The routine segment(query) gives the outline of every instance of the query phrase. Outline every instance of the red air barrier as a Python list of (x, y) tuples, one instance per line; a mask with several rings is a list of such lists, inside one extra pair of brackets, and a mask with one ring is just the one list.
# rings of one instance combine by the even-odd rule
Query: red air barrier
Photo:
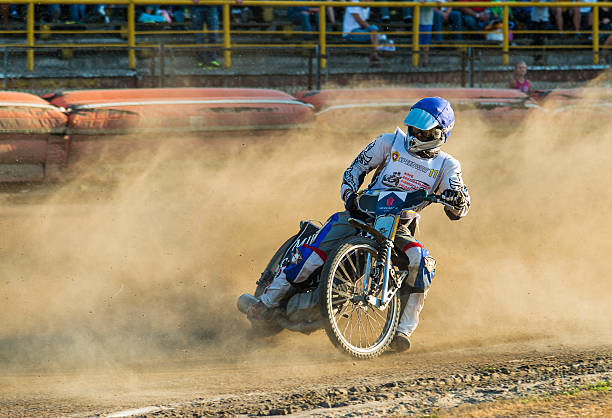
[(64, 133), (66, 128), (67, 118), (63, 112), (39, 97), (28, 93), (0, 91), (0, 182), (24, 182), (48, 180), (55, 180), (59, 174), (59, 168), (65, 164), (67, 156), (67, 143)]
[(71, 134), (82, 135), (106, 135), (136, 133), (167, 132), (175, 133), (186, 132), (285, 129), (297, 127), (313, 122), (314, 116), (312, 106), (299, 101), (294, 97), (279, 90), (227, 88), (167, 88), (161, 89), (82, 90), (60, 93), (47, 98), (53, 105), (65, 108), (69, 115), (68, 127)]
[(317, 120), (327, 122), (331, 124), (341, 120), (342, 125), (350, 124), (356, 130), (375, 123), (393, 123), (398, 124), (408, 112), (411, 106), (421, 98), (435, 96), (443, 97), (451, 102), (455, 111), (459, 113), (474, 114), (489, 122), (496, 123), (502, 121), (515, 122), (523, 118), (527, 114), (528, 106), (531, 101), (525, 93), (512, 89), (432, 88), (377, 88), (373, 89), (344, 89), (297, 92), (296, 97), (301, 101), (311, 104), (315, 107)]
[(608, 117), (612, 112), (612, 89), (608, 88), (594, 88), (559, 89), (548, 91), (542, 91), (538, 92), (540, 96), (539, 102), (544, 110), (550, 112), (554, 115), (566, 116), (570, 111), (572, 118), (581, 117)]

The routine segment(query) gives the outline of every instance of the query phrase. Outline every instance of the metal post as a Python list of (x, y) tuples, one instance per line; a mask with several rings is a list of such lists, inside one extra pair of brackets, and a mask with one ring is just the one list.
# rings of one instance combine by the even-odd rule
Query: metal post
[(502, 61), (503, 65), (508, 65), (509, 61), (509, 54), (508, 56), (509, 50), (509, 8), (508, 4), (503, 6), (502, 19), (503, 31), (502, 50), (503, 54)]
[(3, 82), (4, 86), (4, 90), (8, 90), (8, 48), (4, 47), (3, 61), (4, 71), (4, 80)]
[(128, 25), (128, 35), (127, 33), (128, 41), (128, 52), (129, 68), (133, 70), (136, 68), (135, 49), (134, 51), (135, 43), (135, 4), (131, 1), (128, 5), (127, 15)]
[(592, 28), (593, 32), (592, 36), (593, 46), (593, 64), (599, 64), (599, 52), (600, 48), (599, 41), (599, 6), (593, 4), (592, 24)]
[(418, 4), (413, 7), (413, 17), (412, 21), (413, 23), (412, 32), (413, 30), (412, 37), (412, 45), (413, 53), (412, 59), (413, 67), (418, 67), (419, 63), (419, 25), (420, 11), (420, 7)]
[(224, 47), (224, 67), (227, 69), (231, 67), (231, 48), (230, 25), (230, 4), (223, 4), (223, 25)]
[(34, 34), (35, 12), (35, 7), (34, 3), (29, 3), (27, 11), (27, 43), (28, 47), (27, 54), (27, 68), (30, 73), (34, 70), (34, 52), (33, 48), (34, 44)]
[(321, 59), (321, 52), (318, 45), (316, 45), (315, 48), (317, 58), (316, 79), (316, 90), (320, 90), (321, 88), (321, 66), (323, 59), (322, 57)]
[[(326, 13), (326, 6), (319, 6), (319, 43), (320, 49), (318, 55), (320, 58), (320, 62), (318, 68), (326, 68)], [(320, 84), (320, 71), (318, 71), (318, 79)]]
[(163, 43), (160, 43), (159, 46), (160, 71), (159, 78), (159, 87), (164, 87), (165, 69), (165, 56), (164, 47)]
[(482, 60), (482, 52), (479, 48), (478, 51), (478, 62), (479, 66), (478, 71), (478, 87), (481, 88), (482, 86), (482, 65), (483, 67)]
[(465, 48), (461, 48), (461, 85), (462, 87), (466, 87), (467, 82), (466, 75), (466, 50)]
[(468, 48), (468, 53), (469, 65), (468, 69), (469, 79), (469, 87), (472, 88), (474, 87), (474, 55), (475, 55), (471, 48)]
[(169, 53), (172, 64), (172, 70), (170, 73), (170, 87), (175, 87), (175, 78), (174, 78), (176, 70), (176, 60), (174, 54), (174, 50), (173, 48), (169, 48)]
[(313, 88), (313, 59), (318, 59), (318, 58), (315, 53), (316, 49), (315, 50), (311, 49), (309, 49), (308, 62), (308, 83), (307, 90), (312, 90)]

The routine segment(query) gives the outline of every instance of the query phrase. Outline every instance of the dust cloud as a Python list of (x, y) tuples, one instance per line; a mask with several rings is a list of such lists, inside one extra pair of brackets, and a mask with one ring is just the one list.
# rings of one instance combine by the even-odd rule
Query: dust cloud
[[(83, 142), (63, 184), (6, 193), (0, 197), (1, 261), (3, 269), (0, 285), (0, 363), (2, 367), (103, 365), (179, 356), (181, 352), (201, 350), (222, 357), (242, 352), (249, 324), (234, 307), (239, 294), (253, 291), (255, 282), (276, 247), (297, 230), (300, 219), (324, 220), (332, 213), (342, 209), (338, 190), (343, 171), (361, 149), (378, 133), (396, 129), (385, 122), (365, 130), (343, 130), (352, 120), (291, 132), (242, 133), (213, 137), (147, 139), (139, 151), (127, 151), (120, 139)], [(606, 259), (612, 252), (612, 223), (609, 219), (612, 137), (609, 119), (576, 118), (569, 113), (535, 110), (526, 121), (493, 126), (459, 112), (456, 127), (445, 149), (460, 160), (473, 204), (468, 218), (451, 223), (437, 206), (426, 208), (419, 237), (438, 259), (438, 272), (415, 336), (420, 344), (429, 348), (441, 344), (489, 344), (505, 340), (547, 337), (610, 341), (612, 309), (608, 299), (612, 289)], [(297, 339), (296, 334), (284, 333), (279, 339)], [(323, 333), (303, 338), (324, 340)], [(404, 116), (397, 112), (397, 124)]]

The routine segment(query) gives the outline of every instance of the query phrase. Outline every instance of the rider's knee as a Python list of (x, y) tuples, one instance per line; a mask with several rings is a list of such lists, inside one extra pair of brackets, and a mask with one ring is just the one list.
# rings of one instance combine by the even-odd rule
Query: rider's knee
[(288, 282), (294, 285), (302, 283), (308, 279), (315, 270), (323, 265), (326, 259), (326, 255), (324, 252), (317, 248), (307, 244), (302, 244), (295, 249), (291, 259), (290, 264), (285, 267), (284, 272)]
[(431, 286), (436, 270), (436, 262), (434, 257), (430, 255), (429, 251), (420, 245), (416, 245), (405, 249), (404, 251), (409, 261), (409, 274), (405, 283), (410, 287), (412, 293), (423, 293)]

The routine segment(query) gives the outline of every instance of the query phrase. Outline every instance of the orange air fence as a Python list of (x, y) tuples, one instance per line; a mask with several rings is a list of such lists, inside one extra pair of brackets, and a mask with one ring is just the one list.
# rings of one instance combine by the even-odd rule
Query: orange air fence
[(540, 92), (537, 102), (519, 90), (505, 89), (421, 88), (340, 89), (302, 92), (292, 95), (277, 90), (237, 88), (170, 88), (166, 89), (85, 90), (61, 92), (40, 97), (28, 93), (0, 92), (0, 182), (32, 182), (58, 180), (62, 168), (85, 153), (94, 154), (100, 152), (101, 146), (113, 148), (118, 157), (131, 147), (154, 147), (148, 139), (155, 135), (166, 142), (188, 135), (208, 139), (220, 133), (226, 137), (246, 137), (249, 133), (301, 128), (355, 130), (389, 129), (400, 124), (412, 104), (426, 96), (439, 96), (448, 99), (463, 121), (478, 117), (496, 126), (516, 127), (532, 111), (546, 111), (553, 117), (578, 109), (590, 115), (609, 112), (612, 95), (607, 89), (577, 89)]
[(60, 167), (65, 164), (67, 156), (67, 140), (65, 136), (67, 117), (64, 112), (41, 98), (32, 94), (16, 92), (1, 92), (0, 97), (0, 182), (42, 181), (46, 178), (51, 180), (56, 178)]

